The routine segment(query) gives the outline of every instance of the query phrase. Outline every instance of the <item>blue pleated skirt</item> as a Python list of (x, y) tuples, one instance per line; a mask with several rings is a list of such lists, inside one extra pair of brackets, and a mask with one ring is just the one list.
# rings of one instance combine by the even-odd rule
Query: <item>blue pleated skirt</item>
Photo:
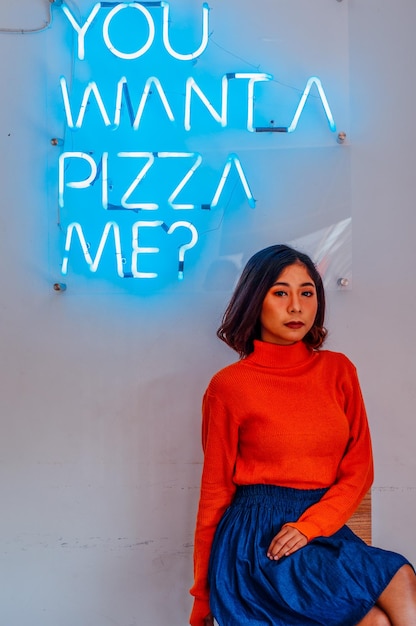
[(399, 554), (369, 546), (345, 526), (330, 537), (318, 537), (292, 555), (274, 561), (267, 558), (267, 550), (272, 539), (286, 522), (296, 520), (308, 508), (320, 500), (325, 493), (325, 489), (303, 490), (267, 485), (253, 485), (238, 488), (233, 502), (224, 514), (216, 532), (211, 552), (209, 574), (211, 611), (220, 626), (355, 626), (371, 609), (396, 572), (409, 561)]

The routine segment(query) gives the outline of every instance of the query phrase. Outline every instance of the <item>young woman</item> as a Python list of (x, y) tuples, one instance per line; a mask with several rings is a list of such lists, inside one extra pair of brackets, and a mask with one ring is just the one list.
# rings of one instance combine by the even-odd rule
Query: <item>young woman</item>
[(204, 463), (195, 538), (192, 626), (211, 626), (215, 619), (220, 626), (416, 626), (416, 578), (413, 568), (402, 555), (368, 546), (345, 525), (372, 484), (373, 470), (371, 443), (366, 414), (354, 365), (342, 354), (320, 349), (327, 335), (324, 326), (325, 298), (321, 277), (309, 257), (283, 245), (275, 245), (258, 252), (248, 261), (224, 315), (218, 336), (240, 355), (240, 360), (218, 372), (212, 379), (203, 398), (203, 436)]

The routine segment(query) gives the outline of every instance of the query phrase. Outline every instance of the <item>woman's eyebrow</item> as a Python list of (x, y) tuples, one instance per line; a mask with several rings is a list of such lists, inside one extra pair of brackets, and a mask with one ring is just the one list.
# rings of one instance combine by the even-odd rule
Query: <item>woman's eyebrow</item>
[[(290, 284), (285, 282), (280, 281), (276, 281), (272, 286), (274, 286), (272, 287), (280, 285), (281, 286), (290, 287)], [(298, 286), (303, 287), (307, 287), (307, 286), (315, 288), (315, 284), (312, 282), (305, 282)]]

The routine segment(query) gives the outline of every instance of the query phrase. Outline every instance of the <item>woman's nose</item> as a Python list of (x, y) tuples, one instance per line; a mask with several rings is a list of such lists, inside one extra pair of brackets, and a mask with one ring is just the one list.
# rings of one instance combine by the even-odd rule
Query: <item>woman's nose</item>
[(301, 310), (300, 300), (297, 296), (293, 296), (290, 301), (289, 306), (290, 313), (291, 312), (300, 312)]

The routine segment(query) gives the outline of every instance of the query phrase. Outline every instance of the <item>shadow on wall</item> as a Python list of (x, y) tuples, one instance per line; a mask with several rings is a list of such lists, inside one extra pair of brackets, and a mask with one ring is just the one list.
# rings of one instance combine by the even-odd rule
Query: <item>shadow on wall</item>
[(205, 279), (204, 288), (209, 291), (232, 291), (238, 278), (240, 273), (240, 269), (233, 261), (229, 260), (218, 259), (212, 263)]

